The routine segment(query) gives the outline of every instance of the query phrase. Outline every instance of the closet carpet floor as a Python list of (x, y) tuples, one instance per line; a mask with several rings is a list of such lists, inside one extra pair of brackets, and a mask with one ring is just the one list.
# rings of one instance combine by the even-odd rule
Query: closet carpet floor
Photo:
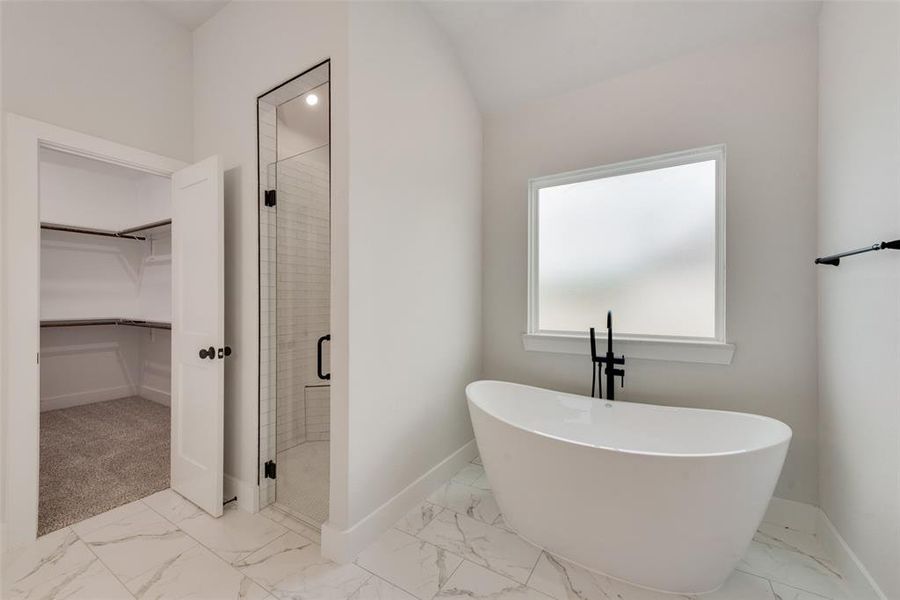
[(38, 535), (43, 535), (113, 508), (144, 497), (169, 487), (170, 459), (170, 407), (136, 396), (43, 412), (40, 417), (40, 454)]

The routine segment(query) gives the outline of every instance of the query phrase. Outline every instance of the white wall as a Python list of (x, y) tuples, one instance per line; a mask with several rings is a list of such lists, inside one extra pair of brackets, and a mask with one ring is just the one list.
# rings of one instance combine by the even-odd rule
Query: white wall
[[(226, 242), (226, 343), (235, 350), (226, 365), (225, 450), (226, 490), (237, 494), (241, 505), (252, 510), (257, 484), (258, 387), (258, 219), (256, 135), (256, 96), (326, 59), (331, 57), (332, 113), (332, 385), (333, 419), (338, 422), (346, 421), (347, 332), (346, 207), (347, 148), (346, 135), (347, 8), (345, 4), (321, 2), (232, 2), (194, 32), (194, 137), (196, 158), (219, 153), (225, 166)], [(332, 452), (332, 484), (346, 488), (346, 424)], [(346, 515), (346, 509), (332, 504), (332, 516)]]
[(349, 425), (350, 429), (348, 525), (358, 522), (473, 438), (463, 392), (466, 384), (481, 375), (481, 117), (449, 46), (418, 4), (409, 3), (357, 3), (350, 8), (350, 256)]
[(590, 392), (589, 357), (523, 351), (522, 338), (526, 312), (526, 226), (527, 182), (528, 178), (714, 144), (727, 143), (727, 340), (737, 346), (732, 365), (724, 366), (629, 359), (623, 397), (628, 400), (753, 412), (777, 417), (792, 427), (795, 435), (776, 495), (804, 502), (816, 503), (816, 292), (814, 271), (816, 175), (816, 31), (810, 27), (756, 44), (720, 47), (667, 62), (523, 107), (489, 115), (485, 120), (484, 311), (485, 376), (580, 393)]
[(142, 265), (147, 249), (142, 242), (137, 241), (43, 230), (41, 237), (41, 250), (40, 313), (42, 319), (53, 320), (95, 318), (139, 318), (139, 289)]
[[(898, 482), (900, 461), (900, 254), (891, 250), (843, 260), (839, 268), (819, 267), (820, 496), (822, 508), (889, 599), (900, 598), (900, 489)], [(893, 3), (825, 3), (821, 14), (819, 63), (820, 75), (819, 251), (824, 254), (900, 237), (900, 5)]]
[[(132, 318), (165, 321), (171, 320), (171, 260), (149, 255), (151, 243), (52, 231), (41, 231), (41, 318), (51, 320), (81, 318)], [(120, 326), (42, 328), (40, 377), (41, 411), (135, 395), (165, 403), (170, 402), (171, 346), (169, 332)], [(169, 235), (153, 242), (155, 253), (161, 245), (168, 252)]]
[(40, 338), (41, 363), (40, 374), (40, 410), (44, 411), (132, 396), (138, 393), (141, 374), (139, 332), (138, 328), (111, 326), (85, 326), (78, 327), (42, 328)]
[(171, 405), (171, 331), (143, 328), (135, 328), (137, 332), (140, 364), (138, 388), (138, 396), (166, 405)]
[[(152, 240), (142, 241), (42, 230), (40, 265), (40, 311), (42, 320), (60, 320), (82, 318), (127, 318), (170, 321), (172, 310), (172, 279), (169, 232), (159, 231), (147, 234)], [(94, 327), (40, 328), (41, 359), (40, 380), (41, 411), (136, 395), (169, 404), (171, 383), (171, 348), (169, 332), (107, 325)], [(79, 208), (71, 214), (89, 214), (96, 204), (77, 194), (68, 198)], [(43, 185), (52, 180), (53, 169), (41, 173), (42, 192), (65, 184)], [(134, 210), (137, 203), (125, 202), (132, 190), (127, 185), (124, 194), (113, 197)], [(127, 211), (120, 211), (118, 217), (128, 220)]]
[[(226, 167), (226, 290), (230, 300), (226, 318), (226, 335), (235, 352), (226, 370), (226, 473), (237, 487), (256, 484), (258, 284), (255, 97), (326, 58), (331, 58), (332, 146), (331, 496), (330, 525), (333, 532), (347, 530), (472, 438), (463, 395), (464, 384), (478, 376), (480, 364), (480, 116), (448, 48), (417, 5), (265, 3), (231, 3), (195, 32), (195, 155), (222, 154)], [(353, 154), (353, 197), (348, 201), (348, 152)], [(454, 332), (438, 341), (430, 331)], [(353, 34), (348, 59), (348, 18)], [(348, 128), (353, 130), (353, 147), (348, 146)], [(348, 118), (348, 101), (352, 103), (352, 123)], [(352, 71), (353, 95), (347, 96)]]
[(97, 229), (119, 230), (172, 218), (171, 183), (169, 178), (146, 173), (49, 149), (41, 149), (40, 182), (41, 189), (40, 216), (42, 222), (79, 226)]
[(191, 100), (192, 72), (190, 31), (166, 20), (151, 8), (139, 2), (38, 2), (11, 1), (0, 3), (3, 13), (2, 46), (3, 110), (8, 111), (171, 157), (186, 160), (192, 158), (192, 121)]

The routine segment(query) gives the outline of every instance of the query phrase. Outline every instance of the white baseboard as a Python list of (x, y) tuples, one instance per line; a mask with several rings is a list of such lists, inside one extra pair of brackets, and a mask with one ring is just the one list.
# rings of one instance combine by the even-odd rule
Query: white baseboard
[(40, 412), (106, 401), (136, 395), (136, 389), (132, 386), (124, 385), (109, 388), (72, 393), (51, 397), (41, 398), (40, 403)]
[(850, 597), (856, 600), (888, 600), (868, 571), (837, 530), (824, 511), (818, 509), (817, 529), (816, 533), (828, 554), (835, 562), (838, 569), (844, 576)]
[(322, 556), (340, 563), (349, 563), (365, 548), (422, 501), (440, 485), (449, 479), (473, 459), (477, 454), (477, 447), (474, 438), (436, 465), (371, 513), (347, 529), (341, 530), (329, 521), (322, 526)]
[(246, 512), (255, 513), (259, 511), (258, 496), (258, 487), (255, 483), (250, 483), (244, 482), (230, 475), (225, 474), (223, 484), (223, 493), (225, 502), (237, 496), (237, 504), (240, 509)]
[(861, 562), (839, 533), (824, 511), (817, 507), (809, 504), (773, 497), (764, 518), (765, 521), (816, 535), (822, 544), (829, 557), (833, 560), (838, 571), (844, 576), (849, 596), (855, 600), (888, 600)]
[(144, 398), (165, 406), (171, 406), (171, 394), (167, 391), (158, 389), (148, 386), (141, 386), (138, 395)]
[(764, 517), (765, 521), (807, 533), (816, 534), (820, 509), (813, 505), (785, 499), (773, 496)]

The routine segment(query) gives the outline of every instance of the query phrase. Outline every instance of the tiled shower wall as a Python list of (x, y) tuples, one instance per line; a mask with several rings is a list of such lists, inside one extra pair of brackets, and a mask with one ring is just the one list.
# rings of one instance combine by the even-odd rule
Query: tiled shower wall
[[(306, 441), (328, 440), (328, 387), (317, 377), (317, 340), (329, 331), (329, 297), (330, 281), (328, 148), (324, 148), (295, 157), (279, 160), (277, 170), (278, 206), (277, 233), (277, 278), (276, 303), (278, 364), (276, 373), (278, 397), (276, 451), (281, 452)], [(327, 341), (323, 356), (328, 357)], [(322, 369), (328, 371), (327, 359)]]
[(322, 441), (329, 440), (330, 414), (330, 388), (326, 386), (306, 387), (306, 437), (307, 441)]

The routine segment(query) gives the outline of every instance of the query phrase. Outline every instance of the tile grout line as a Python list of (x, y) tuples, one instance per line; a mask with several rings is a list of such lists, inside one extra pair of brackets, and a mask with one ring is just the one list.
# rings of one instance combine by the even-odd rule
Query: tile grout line
[[(437, 503), (431, 502), (433, 505), (438, 506), (445, 510), (449, 510), (458, 515), (463, 515), (485, 524), (492, 528), (505, 533), (509, 533), (515, 536), (519, 539), (531, 545), (540, 550), (536, 559), (529, 572), (529, 574), (524, 583), (521, 583), (520, 585), (549, 597), (547, 594), (529, 585), (529, 583), (541, 558), (547, 551), (542, 547), (535, 546), (535, 545), (521, 537), (518, 533), (508, 529), (496, 526), (496, 522), (503, 517), (502, 510), (492, 523), (486, 523), (468, 515), (464, 515), (449, 507), (444, 506)], [(492, 488), (484, 490), (462, 482), (456, 481), (452, 478), (456, 476), (456, 474), (448, 480), (460, 485), (476, 490), (489, 493), (496, 503), (496, 499)], [(484, 566), (485, 569), (493, 573), (506, 578), (516, 583), (519, 583), (507, 574), (500, 573), (489, 566)], [(484, 475), (486, 475), (486, 471), (482, 464), (474, 462), (476, 459), (480, 459), (480, 453), (479, 456), (468, 464), (474, 465), (481, 469)], [(415, 537), (419, 537), (417, 533)], [(459, 569), (459, 566), (454, 572)], [(426, 501), (430, 502), (427, 498)], [(463, 560), (466, 561), (465, 557)]]
[[(826, 600), (836, 600), (834, 599), (823, 595), (818, 592), (810, 590), (805, 587), (801, 587), (799, 584), (791, 582), (791, 583), (778, 579), (770, 577), (766, 577), (759, 574), (742, 569), (736, 567), (733, 572), (740, 572), (744, 574), (760, 578), (769, 581), (772, 586), (776, 583), (810, 594), (817, 596)], [(773, 588), (773, 594), (774, 592), (774, 586)]]
[(433, 597), (432, 595), (432, 600), (439, 595), (444, 588), (456, 572), (461, 568), (464, 563), (469, 562), (472, 564), (475, 564), (460, 556), (461, 562), (457, 566), (450, 574), (444, 582), (444, 583), (439, 585), (437, 593)]
[[(208, 550), (223, 562), (236, 570), (237, 570), (231, 563), (220, 556), (216, 551), (205, 544), (200, 540), (182, 528), (178, 523), (173, 521), (146, 503), (143, 503), (155, 513), (170, 523), (186, 536), (195, 542), (200, 546)], [(240, 554), (238, 558), (241, 559), (259, 550), (280, 538), (291, 530), (284, 526), (269, 520), (285, 530), (277, 536), (259, 548), (244, 554)], [(198, 514), (209, 514), (198, 507)], [(185, 517), (182, 521), (196, 516), (192, 515), (189, 517)], [(259, 515), (264, 518), (264, 515)]]
[[(203, 548), (210, 552), (214, 557), (241, 576), (245, 577), (260, 587), (270, 595), (274, 595), (273, 591), (255, 579), (249, 576), (219, 555), (216, 551), (209, 547), (186, 531), (178, 524), (165, 516), (141, 499), (139, 500), (155, 513), (170, 523), (186, 536), (195, 542), (198, 546)], [(277, 523), (274, 524), (281, 526), (285, 531), (255, 550), (239, 556), (239, 560), (246, 557), (276, 541), (285, 535), (291, 530)], [(202, 509), (197, 508), (202, 514)], [(308, 541), (315, 543), (303, 536)], [(259, 516), (266, 518), (263, 514)]]
[[(454, 510), (452, 508), (444, 507), (441, 505), (435, 503), (431, 503), (441, 508), (443, 513), (444, 510), (449, 511), (454, 514), (460, 516), (464, 516), (484, 525), (492, 528), (498, 531), (505, 533), (514, 535), (517, 538), (530, 545), (540, 550), (537, 559), (532, 567), (526, 582), (521, 584), (531, 589), (535, 589), (527, 585), (527, 581), (529, 581), (532, 574), (537, 565), (540, 560), (541, 556), (545, 551), (543, 548), (536, 546), (530, 542), (527, 541), (522, 538), (517, 533), (501, 528), (489, 523), (484, 522)], [(507, 574), (501, 573), (495, 570), (489, 566), (479, 565), (493, 573), (501, 576), (517, 583), (520, 583), (514, 579)], [(414, 535), (417, 539), (429, 544), (436, 545), (426, 540), (420, 536), (421, 531), (423, 531), (427, 525)], [(402, 530), (398, 529), (394, 526), (393, 528), (404, 533), (409, 533)], [(451, 552), (443, 548), (447, 552)], [(467, 560), (463, 556), (463, 560)], [(539, 592), (541, 590), (534, 590)], [(437, 515), (436, 513), (435, 517), (436, 519)]]
[[(450, 580), (466, 561), (474, 566), (480, 567), (491, 573), (544, 596), (548, 594), (530, 585), (537, 567), (544, 555), (553, 556), (545, 549), (527, 541), (514, 531), (494, 524), (503, 517), (502, 511), (491, 524), (444, 505), (430, 501), (430, 495), (416, 506), (426, 503), (439, 509), (429, 521), (414, 533), (398, 528), (398, 525), (404, 522), (405, 516), (398, 521), (390, 528), (429, 546), (442, 553), (459, 558), (461, 562), (447, 576), (443, 584), (439, 584), (436, 592), (427, 600), (432, 600), (441, 594)], [(482, 525), (491, 528), (497, 532), (514, 536), (518, 540), (536, 548), (539, 552), (524, 582), (520, 583), (508, 574), (497, 571), (488, 565), (482, 565), (459, 555), (441, 545), (422, 538), (421, 533), (444, 511), (449, 511), (448, 515), (462, 516)], [(258, 586), (268, 594), (276, 595), (275, 588), (271, 588), (243, 572), (241, 568), (219, 555), (219, 553), (183, 529), (180, 523), (192, 518), (207, 514), (197, 507), (197, 512), (183, 518), (178, 523), (145, 501), (152, 495), (137, 500), (140, 504), (136, 507), (138, 511), (132, 515), (125, 515), (108, 523), (85, 532), (85, 536), (89, 537), (91, 533), (105, 527), (121, 523), (146, 510), (152, 514), (162, 518), (164, 522), (168, 523), (189, 540), (193, 541), (193, 546), (182, 551), (176, 558), (196, 548), (202, 548), (211, 553), (220, 562), (228, 566), (242, 581), (246, 579)], [(297, 534), (300, 539), (318, 547), (321, 554), (321, 543), (265, 514), (261, 510), (256, 513), (275, 528), (283, 530), (271, 540), (250, 551), (236, 553), (234, 562), (238, 563), (269, 546), (281, 540), (289, 533)], [(807, 589), (805, 585), (800, 585), (784, 581), (780, 578), (774, 578), (735, 567), (735, 571), (751, 577), (762, 579), (768, 583), (768, 587), (774, 600), (779, 598), (774, 586), (775, 582), (784, 587), (808, 593), (813, 597), (825, 600), (834, 600), (833, 594), (824, 595)], [(136, 598), (135, 594), (130, 590), (128, 586), (102, 559), (89, 542), (71, 526), (66, 526), (70, 533), (75, 535), (76, 539), (85, 545), (90, 553), (109, 574), (122, 585), (129, 597)], [(364, 577), (362, 582), (349, 594), (355, 594), (374, 578), (379, 581), (396, 588), (420, 600), (417, 595), (357, 563), (358, 556), (351, 564), (370, 576)], [(493, 490), (484, 490), (456, 480), (451, 479), (447, 481), (494, 497)], [(303, 523), (288, 514), (273, 508), (271, 509), (279, 515), (292, 522)], [(783, 548), (787, 553), (813, 557), (804, 552)], [(177, 515), (179, 511), (170, 511)], [(781, 546), (772, 546), (781, 550)], [(133, 580), (142, 575), (137, 575)]]
[[(247, 578), (269, 594), (275, 596), (275, 591), (268, 586), (247, 574), (232, 564), (227, 562), (210, 549), (213, 554), (243, 577)], [(241, 556), (241, 559), (246, 558), (258, 551), (275, 542), (288, 534), (291, 530), (288, 530), (283, 533), (259, 548), (253, 551)], [(306, 540), (313, 544), (311, 540)]]
[[(208, 550), (219, 560), (243, 577), (245, 577), (256, 584), (270, 595), (275, 595), (275, 592), (266, 585), (242, 571), (237, 567), (224, 559), (213, 550), (191, 536), (199, 545)], [(237, 560), (241, 560), (248, 557), (258, 551), (275, 542), (285, 536), (291, 530), (287, 530), (269, 542), (263, 545), (255, 550), (242, 555)]]
[(73, 530), (71, 530), (81, 543), (85, 545), (89, 551), (102, 566), (112, 575), (115, 580), (119, 582), (128, 594), (133, 598), (137, 600), (137, 596), (135, 596), (127, 585), (102, 559), (93, 549), (90, 544), (83, 539), (78, 533)]
[(417, 596), (407, 589), (400, 585), (394, 583), (385, 578), (380, 576), (373, 571), (359, 564), (354, 560), (352, 564), (358, 567), (364, 571), (370, 574), (370, 576), (356, 591), (362, 587), (373, 578), (383, 581), (388, 584), (419, 600), (418, 596)]
[(766, 581), (768, 582), (770, 590), (771, 590), (773, 599), (778, 600), (779, 598), (778, 594), (777, 593), (774, 588), (774, 584), (773, 584), (772, 580), (767, 578)]
[[(262, 513), (262, 508), (256, 513), (264, 518), (293, 532), (308, 540), (321, 546), (321, 541), (313, 539), (306, 535), (284, 525)], [(279, 512), (287, 518), (299, 523), (305, 527), (312, 528), (309, 526), (288, 514), (282, 511), (278, 511), (278, 509), (274, 507), (274, 503), (273, 503), (263, 508), (271, 508), (271, 509)]]
[[(777, 599), (777, 595), (774, 590), (774, 584), (775, 582), (804, 592), (820, 596), (826, 600), (834, 600), (832, 599), (812, 591), (805, 587), (801, 587), (794, 584), (781, 581), (762, 576), (758, 574), (746, 571), (736, 567), (734, 571), (761, 578), (769, 582), (769, 585), (772, 590), (773, 597)], [(538, 555), (538, 559), (533, 566), (527, 579), (524, 585), (530, 589), (536, 589), (527, 584), (531, 581), (535, 570), (543, 554), (549, 552), (543, 548), (539, 548), (542, 552)], [(464, 482), (455, 480), (456, 474), (447, 481), (472, 489), (484, 492), (485, 491), (489, 493), (493, 496), (493, 489), (483, 490)], [(502, 511), (492, 523), (485, 523), (485, 524), (497, 529), (503, 530), (514, 535), (520, 539), (524, 539), (515, 532), (497, 526), (496, 523), (502, 516)], [(458, 515), (466, 516), (482, 523), (484, 522), (469, 515), (465, 515), (450, 507), (445, 506), (441, 504), (432, 502), (433, 504)], [(477, 466), (483, 470), (484, 469), (483, 464), (474, 463), (475, 458), (469, 464)], [(493, 570), (489, 567), (484, 567), (493, 572), (504, 577), (508, 577), (508, 576)], [(802, 533), (807, 533), (800, 530), (796, 530), (789, 527), (785, 528)], [(781, 524), (768, 522), (771, 524), (782, 526)], [(801, 552), (793, 552), (798, 554), (805, 554)], [(768, 523), (764, 519), (761, 523)], [(794, 551), (786, 549), (789, 553)], [(418, 532), (415, 536), (419, 537)], [(427, 498), (426, 501), (431, 502)], [(829, 556), (827, 560), (831, 560)], [(539, 592), (541, 590), (534, 590)], [(812, 558), (815, 559), (814, 555)]]
[[(541, 552), (538, 555), (537, 559), (531, 569), (529, 575), (526, 579), (524, 585), (530, 589), (536, 589), (529, 585), (529, 583), (533, 576), (537, 566), (540, 562), (541, 559), (546, 552), (545, 548), (541, 548)], [(539, 589), (535, 591), (540, 591)]]
[[(459, 568), (466, 559), (454, 553), (428, 541), (422, 539), (417, 536), (401, 530), (394, 528), (399, 532), (414, 538), (420, 543), (428, 544), (436, 549), (444, 552), (460, 559), (460, 563), (447, 578), (448, 581)], [(378, 575), (378, 574), (357, 562), (358, 558), (351, 563), (370, 573), (377, 578), (390, 584), (418, 599), (417, 595), (398, 584), (396, 584)], [(443, 587), (443, 585), (438, 585), (438, 593)], [(436, 593), (427, 600), (432, 600), (437, 594)]]
[[(136, 600), (138, 600), (137, 596), (133, 593), (131, 591), (126, 582), (121, 579), (110, 566), (105, 563), (100, 556), (96, 554), (91, 546), (91, 543), (86, 541), (73, 529), (73, 533), (84, 543), (91, 553), (94, 554), (101, 563), (123, 586), (128, 593)], [(162, 514), (144, 501), (144, 498), (140, 498), (134, 502), (140, 502), (144, 507), (146, 509), (155, 514), (176, 528), (176, 529), (198, 545), (205, 548), (205, 546), (185, 531), (176, 523)], [(178, 557), (193, 549), (194, 548), (189, 548), (180, 553)], [(112, 525), (119, 523), (122, 520), (120, 519), (107, 524)], [(139, 577), (151, 569), (147, 569), (136, 576), (135, 578)], [(222, 559), (210, 549), (206, 548), (217, 558)], [(99, 527), (91, 531), (97, 531), (103, 527)], [(106, 527), (107, 525), (102, 526)]]

